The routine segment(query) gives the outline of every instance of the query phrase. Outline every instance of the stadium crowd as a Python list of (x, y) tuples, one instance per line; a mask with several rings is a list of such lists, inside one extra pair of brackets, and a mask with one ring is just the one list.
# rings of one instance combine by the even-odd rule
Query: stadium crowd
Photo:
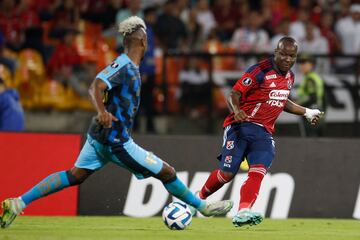
[[(313, 54), (327, 54), (331, 56), (318, 64), (321, 71), (332, 71), (344, 73), (353, 73), (356, 63), (354, 58), (331, 58), (332, 54), (360, 54), (360, 1), (356, 0), (264, 0), (260, 1), (246, 0), (66, 0), (2, 0), (0, 10), (0, 76), (9, 87), (14, 87), (20, 92), (22, 104), (27, 108), (38, 108), (55, 107), (59, 109), (83, 108), (92, 109), (86, 97), (88, 85), (98, 71), (113, 61), (122, 49), (121, 39), (117, 33), (117, 24), (131, 15), (136, 15), (144, 19), (148, 27), (149, 48), (142, 70), (151, 83), (147, 90), (156, 95), (154, 101), (161, 101), (161, 95), (155, 85), (161, 82), (162, 64), (162, 54), (167, 51), (177, 51), (186, 52), (203, 51), (211, 53), (236, 52), (247, 54), (267, 54), (273, 51), (278, 40), (285, 35), (290, 35), (299, 42), (300, 52), (307, 52)], [(206, 68), (204, 64), (184, 61), (180, 64), (174, 60), (170, 63), (167, 79), (170, 87), (168, 96), (175, 96), (179, 86), (187, 81), (205, 82), (201, 68)], [(249, 63), (233, 58), (215, 59), (215, 70), (244, 70)], [(196, 66), (193, 72), (185, 72), (192, 66)]]

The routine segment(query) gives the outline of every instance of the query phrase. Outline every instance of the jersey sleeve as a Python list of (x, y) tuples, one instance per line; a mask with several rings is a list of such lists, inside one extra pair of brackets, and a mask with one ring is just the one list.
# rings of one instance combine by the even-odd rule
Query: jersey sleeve
[(114, 87), (118, 86), (121, 82), (121, 80), (124, 75), (125, 69), (126, 69), (126, 65), (124, 64), (120, 64), (116, 62), (113, 62), (97, 74), (96, 78), (100, 79), (106, 83), (108, 87), (108, 90), (112, 89)]
[(246, 72), (247, 73), (244, 73), (242, 77), (237, 81), (233, 87), (233, 91), (234, 90), (241, 92), (244, 95), (257, 84), (257, 82), (254, 76), (253, 77), (250, 73)]

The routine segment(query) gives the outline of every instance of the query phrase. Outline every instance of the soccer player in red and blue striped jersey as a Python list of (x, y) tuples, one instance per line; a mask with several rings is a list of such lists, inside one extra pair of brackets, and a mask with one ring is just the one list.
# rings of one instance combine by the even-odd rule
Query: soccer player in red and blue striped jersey
[(260, 62), (250, 67), (235, 84), (228, 99), (231, 112), (226, 118), (224, 122), (224, 139), (221, 153), (219, 157), (220, 163), (219, 169), (212, 172), (199, 193), (200, 198), (205, 199), (210, 195), (218, 190), (226, 183), (232, 180), (238, 171), (241, 163), (246, 156), (250, 166), (247, 179), (242, 186), (240, 190), (240, 200), (238, 212), (233, 219), (233, 224), (238, 227), (245, 225), (255, 225), (260, 223), (264, 219), (261, 215), (252, 211), (251, 208), (255, 202), (258, 195), (261, 183), (264, 177), (271, 165), (275, 154), (275, 143), (273, 137), (275, 121), (283, 111), (298, 115), (303, 115), (313, 124), (317, 123), (322, 114), (318, 109), (309, 109), (301, 106), (288, 99), (289, 94), (294, 82), (294, 73), (290, 70), (296, 60), (298, 47), (296, 42), (293, 38), (285, 37), (279, 40), (274, 56)]

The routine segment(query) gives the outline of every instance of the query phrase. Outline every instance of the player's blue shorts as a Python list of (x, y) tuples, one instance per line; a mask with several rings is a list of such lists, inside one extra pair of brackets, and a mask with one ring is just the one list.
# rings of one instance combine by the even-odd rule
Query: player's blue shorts
[(97, 170), (101, 168), (110, 161), (117, 165), (127, 169), (133, 173), (138, 179), (144, 178), (158, 174), (162, 168), (163, 164), (163, 161), (151, 152), (145, 150), (139, 146), (131, 139), (121, 145), (112, 146), (104, 145), (100, 143), (88, 135), (86, 142), (81, 151), (75, 164), (75, 167), (93, 170)]
[(221, 153), (218, 158), (221, 162), (219, 168), (225, 172), (237, 173), (241, 163), (245, 157), (250, 165), (254, 165), (261, 164), (266, 166), (266, 168), (270, 168), (275, 154), (275, 143), (271, 134), (265, 130), (265, 128), (256, 124), (248, 122), (244, 122), (242, 123), (234, 123), (226, 127), (224, 131), (224, 140)]

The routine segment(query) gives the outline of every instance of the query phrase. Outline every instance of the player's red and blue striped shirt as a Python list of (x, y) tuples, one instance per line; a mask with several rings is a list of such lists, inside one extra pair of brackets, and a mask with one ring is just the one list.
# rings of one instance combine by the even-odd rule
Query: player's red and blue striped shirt
[[(294, 82), (294, 75), (291, 70), (284, 74), (276, 70), (273, 58), (269, 58), (259, 62), (248, 69), (236, 83), (233, 87), (233, 89), (242, 93), (242, 98), (240, 102), (240, 109), (244, 110), (249, 117), (249, 121), (263, 126), (268, 132), (273, 133), (275, 122), (284, 108)], [(230, 113), (226, 118), (224, 122), (224, 127), (225, 127), (235, 122), (233, 113)]]

